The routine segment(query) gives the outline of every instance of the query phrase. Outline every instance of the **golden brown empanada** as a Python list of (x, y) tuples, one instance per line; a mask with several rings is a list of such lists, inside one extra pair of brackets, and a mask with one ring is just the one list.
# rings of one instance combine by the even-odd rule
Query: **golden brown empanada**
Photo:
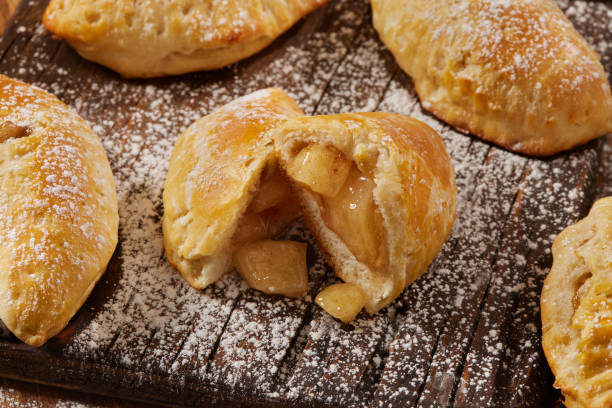
[(514, 151), (537, 155), (550, 155), (587, 142), (612, 130), (612, 98), (608, 81), (598, 56), (578, 33), (553, 0), (518, 0), (508, 1), (486, 0), (371, 0), (374, 26), (401, 66), (413, 79), (423, 107), (455, 127)]
[(168, 260), (179, 270), (184, 278), (195, 288), (204, 288), (232, 269), (232, 255), (235, 249), (245, 243), (272, 237), (280, 232), (299, 215), (299, 207), (291, 194), (290, 187), (279, 172), (270, 131), (285, 120), (302, 114), (301, 110), (291, 98), (278, 89), (268, 88), (238, 99), (197, 121), (181, 135), (172, 153), (163, 194), (164, 213), (163, 222), (164, 241)]
[(541, 303), (542, 330), (543, 334), (542, 344), (549, 364), (556, 377), (555, 386), (562, 390), (567, 408), (606, 408), (612, 405), (612, 196), (596, 202), (587, 217), (576, 224), (565, 229), (553, 242), (553, 265), (542, 290)]
[(0, 318), (12, 333), (31, 346), (40, 346), (64, 328), (83, 303), (105, 270), (117, 243), (118, 227), (118, 214), (116, 194), (112, 173), (102, 145), (85, 121), (55, 97), (37, 88), (0, 75), (0, 242)]
[(449, 234), (455, 218), (456, 188), (453, 169), (443, 142), (437, 133), (423, 123), (409, 117), (387, 113), (358, 113), (311, 117), (297, 117), (278, 127), (273, 134), (281, 165), (293, 183), (301, 201), (304, 217), (338, 276), (346, 282), (356, 284), (362, 288), (367, 298), (366, 310), (372, 314), (388, 304), (400, 294), (406, 286), (422, 275)]
[(64, 39), (84, 57), (113, 69), (126, 77), (152, 77), (179, 74), (201, 70), (211, 70), (223, 67), (252, 55), (264, 48), (306, 14), (324, 4), (326, 0), (83, 0), (51, 0), (43, 18), (44, 26), (54, 34)]

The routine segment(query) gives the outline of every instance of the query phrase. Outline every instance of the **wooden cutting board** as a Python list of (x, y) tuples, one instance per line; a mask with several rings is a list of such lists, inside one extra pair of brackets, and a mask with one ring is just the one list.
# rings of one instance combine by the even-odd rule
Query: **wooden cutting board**
[[(125, 80), (103, 68), (82, 59), (65, 43), (52, 38), (39, 23), (47, 1), (22, 1), (0, 43), (0, 72), (35, 84), (57, 95), (86, 119), (104, 142), (116, 179), (120, 209), (120, 242), (107, 273), (67, 329), (41, 349), (27, 347), (0, 329), (0, 376), (161, 404), (240, 406), (394, 407), (417, 406), (549, 406), (559, 398), (540, 346), (539, 293), (551, 263), (550, 244), (560, 230), (585, 215), (593, 200), (598, 168), (609, 154), (601, 140), (547, 160), (513, 154), (456, 131), (422, 110), (410, 80), (397, 66), (373, 30), (368, 3), (363, 0), (334, 0), (309, 16), (261, 53), (226, 70), (154, 80)], [(456, 171), (459, 193), (457, 221), (451, 236), (427, 273), (377, 316), (360, 315), (353, 325), (343, 326), (312, 304), (312, 296), (335, 279), (301, 223), (296, 223), (286, 235), (309, 243), (310, 296), (300, 301), (273, 297), (247, 289), (234, 274), (202, 292), (191, 289), (164, 259), (161, 231), (161, 196), (169, 154), (179, 133), (196, 119), (239, 96), (267, 86), (279, 86), (291, 94), (308, 114), (380, 110), (412, 115), (428, 123), (443, 136)], [(612, 72), (612, 3), (603, 1), (559, 1), (571, 20), (602, 56), (607, 73)]]

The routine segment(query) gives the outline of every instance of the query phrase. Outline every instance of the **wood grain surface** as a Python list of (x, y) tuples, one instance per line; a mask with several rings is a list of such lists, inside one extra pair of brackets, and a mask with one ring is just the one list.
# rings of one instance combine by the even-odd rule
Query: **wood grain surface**
[[(91, 394), (32, 383), (7, 379), (0, 379), (0, 406), (5, 407), (37, 407), (41, 408), (62, 406), (67, 407), (77, 406), (126, 408), (129, 407), (147, 407), (151, 405), (147, 404), (137, 403)], [(4, 31), (20, 0), (0, 0), (0, 34)]]
[[(454, 130), (422, 110), (410, 80), (397, 66), (372, 29), (369, 7), (365, 0), (335, 0), (309, 16), (261, 53), (226, 70), (155, 80), (125, 80), (103, 68), (80, 58), (68, 45), (50, 36), (39, 23), (46, 1), (22, 1), (0, 42), (0, 72), (50, 90), (87, 119), (105, 144), (117, 182), (121, 217), (120, 244), (105, 276), (67, 329), (41, 349), (31, 349), (0, 329), (0, 376), (55, 385), (92, 393), (167, 405), (399, 407), (414, 406), (552, 406), (559, 398), (540, 346), (539, 292), (551, 262), (550, 243), (562, 228), (584, 216), (595, 197), (612, 193), (610, 151), (610, 136), (547, 160), (513, 154)], [(377, 109), (409, 114), (429, 123), (443, 136), (455, 167), (459, 192), (458, 219), (449, 239), (427, 273), (404, 292), (398, 300), (375, 316), (360, 315), (352, 326), (339, 325), (309, 300), (288, 300), (266, 296), (243, 287), (234, 275), (200, 293), (188, 287), (165, 261), (160, 243), (161, 188), (168, 155), (179, 133), (196, 118), (241, 95), (266, 86), (279, 86), (294, 96), (309, 115)], [(558, 2), (579, 30), (600, 51), (607, 73), (612, 72), (612, 33), (606, 27), (612, 15), (612, 4), (604, 1), (567, 1)], [(51, 405), (62, 391), (14, 382), (0, 382), (0, 404)], [(309, 245), (310, 297), (335, 279), (313, 245)], [(122, 404), (113, 400), (72, 393), (74, 399), (88, 405)], [(312, 244), (310, 234), (299, 223), (287, 234)]]

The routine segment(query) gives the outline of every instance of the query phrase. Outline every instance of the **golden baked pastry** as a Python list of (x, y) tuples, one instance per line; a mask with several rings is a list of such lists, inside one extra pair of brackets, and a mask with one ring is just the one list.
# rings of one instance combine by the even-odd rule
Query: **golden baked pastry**
[(118, 226), (118, 214), (116, 194), (113, 177), (103, 146), (85, 121), (55, 97), (37, 88), (0, 75), (0, 242), (0, 318), (11, 332), (24, 342), (34, 346), (41, 346), (48, 339), (61, 331), (84, 302), (98, 280), (104, 272), (117, 244)]
[(361, 286), (367, 299), (366, 310), (373, 313), (388, 304), (400, 294), (405, 287), (421, 275), (436, 255), (449, 234), (455, 218), (456, 188), (453, 169), (442, 139), (436, 132), (422, 122), (404, 116), (387, 113), (357, 113), (323, 116), (294, 118), (279, 126), (273, 133), (281, 165), (293, 183), (300, 200), (305, 219), (337, 274), (343, 281)]
[(278, 89), (271, 88), (258, 91), (229, 103), (211, 114), (198, 120), (180, 136), (171, 156), (163, 194), (164, 213), (163, 220), (164, 243), (168, 260), (194, 288), (204, 288), (232, 269), (232, 255), (235, 249), (246, 243), (273, 237), (279, 233), (299, 215), (299, 207), (293, 198), (289, 185), (279, 172), (270, 131), (285, 120), (302, 114), (301, 110), (291, 98)]
[(126, 77), (152, 77), (179, 74), (196, 71), (218, 69), (257, 53), (313, 9), (324, 4), (326, 0), (83, 0), (51, 0), (44, 14), (43, 23), (50, 32), (64, 39), (85, 58), (109, 67)]
[(612, 97), (607, 77), (596, 53), (576, 31), (553, 0), (516, 0), (510, 1), (488, 0), (372, 0), (373, 22), (382, 40), (394, 55), (402, 69), (412, 77), (423, 107), (455, 127), (514, 151), (537, 155), (550, 155), (587, 142), (612, 130)]
[(556, 377), (555, 386), (562, 390), (567, 408), (587, 407), (592, 408), (606, 408), (612, 405), (612, 196), (596, 202), (587, 217), (576, 224), (567, 228), (553, 241), (553, 265), (544, 285), (541, 298), (542, 344), (549, 364)]

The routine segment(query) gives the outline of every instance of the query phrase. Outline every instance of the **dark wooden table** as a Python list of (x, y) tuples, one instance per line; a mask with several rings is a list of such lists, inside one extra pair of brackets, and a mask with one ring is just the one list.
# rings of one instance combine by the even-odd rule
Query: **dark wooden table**
[[(91, 394), (33, 383), (0, 378), (0, 407), (39, 407), (41, 408), (63, 406), (81, 405), (93, 407), (109, 407), (120, 408), (135, 407), (134, 402), (129, 402), (122, 400)], [(8, 22), (12, 16), (20, 0), (0, 0), (0, 33), (3, 32)], [(139, 403), (135, 405), (145, 407), (149, 404), (142, 404)]]
[[(550, 406), (559, 398), (540, 347), (539, 292), (550, 263), (550, 242), (561, 229), (583, 216), (597, 196), (612, 194), (612, 137), (603, 138), (577, 150), (545, 160), (516, 155), (461, 134), (421, 110), (408, 77), (401, 72), (372, 29), (368, 4), (362, 0), (336, 0), (304, 19), (263, 53), (225, 70), (150, 81), (126, 81), (107, 70), (83, 60), (64, 43), (49, 36), (39, 24), (45, 1), (23, 1), (0, 42), (0, 71), (52, 91), (87, 119), (104, 142), (117, 180), (121, 211), (120, 245), (105, 277), (68, 328), (41, 350), (30, 349), (9, 336), (0, 336), (0, 376), (52, 384), (87, 392), (168, 404), (236, 406)], [(413, 115), (434, 127), (443, 136), (455, 167), (459, 191), (458, 218), (453, 233), (427, 274), (404, 292), (398, 301), (372, 318), (362, 314), (352, 327), (339, 325), (308, 300), (290, 301), (261, 295), (245, 288), (232, 275), (202, 293), (190, 289), (166, 263), (160, 243), (161, 188), (168, 156), (178, 134), (196, 118), (245, 93), (274, 84), (293, 94), (309, 115), (364, 110), (384, 110)], [(73, 402), (104, 406), (134, 406), (114, 399), (0, 379), (0, 405), (51, 406)], [(559, 2), (579, 31), (598, 48), (608, 73), (612, 72), (612, 34), (606, 29), (612, 10), (610, 2)], [(310, 246), (311, 295), (334, 278), (317, 252)], [(289, 234), (311, 243), (310, 235), (297, 225)]]

